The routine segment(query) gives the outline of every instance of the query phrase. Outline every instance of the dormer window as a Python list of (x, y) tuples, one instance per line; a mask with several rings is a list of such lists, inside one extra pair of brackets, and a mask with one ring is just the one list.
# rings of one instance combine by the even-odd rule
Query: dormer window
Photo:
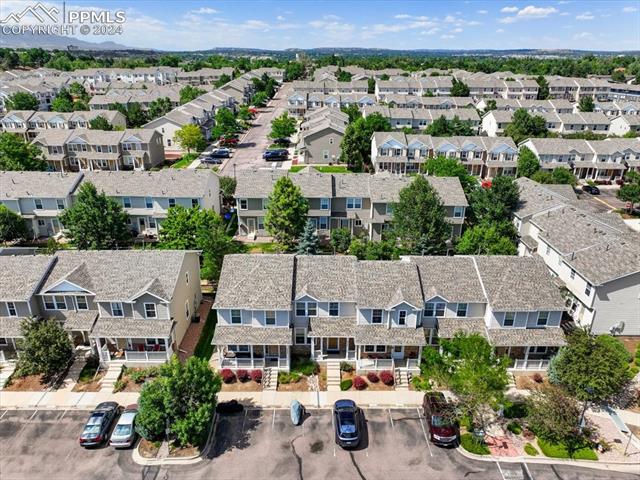
[(124, 315), (123, 306), (121, 302), (111, 302), (110, 304), (111, 312), (113, 317), (124, 317)]
[(402, 326), (405, 326), (406, 324), (407, 312), (408, 311), (402, 310), (398, 312), (398, 324)]
[(383, 311), (380, 309), (376, 309), (372, 310), (372, 324), (382, 324)]
[(508, 327), (510, 327), (514, 325), (515, 321), (515, 312), (506, 312), (505, 315), (504, 319), (503, 326)]
[(145, 303), (144, 305), (145, 313), (145, 317), (148, 318), (157, 318), (156, 305), (153, 303)]
[(546, 326), (548, 321), (549, 316), (549, 312), (547, 311), (542, 311), (538, 313), (538, 316), (536, 324), (538, 326)]

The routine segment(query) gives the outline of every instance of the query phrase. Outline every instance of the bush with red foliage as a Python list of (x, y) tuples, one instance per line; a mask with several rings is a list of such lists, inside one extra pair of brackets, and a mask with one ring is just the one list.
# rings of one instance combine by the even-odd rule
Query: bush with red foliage
[(379, 377), (380, 379), (384, 384), (388, 386), (392, 386), (394, 383), (394, 378), (393, 374), (389, 371), (385, 370), (380, 373)]
[(250, 378), (249, 372), (245, 369), (238, 369), (236, 373), (237, 377), (239, 381), (244, 382), (248, 381)]
[(367, 386), (367, 382), (362, 377), (358, 376), (356, 376), (353, 380), (353, 385), (356, 390), (364, 390)]
[(379, 379), (378, 375), (374, 372), (368, 372), (367, 375), (367, 379), (372, 383), (376, 383), (380, 380)]
[(258, 369), (255, 369), (251, 371), (251, 379), (257, 383), (261, 383), (263, 375), (263, 374), (262, 370)]
[(533, 381), (540, 384), (541, 383), (543, 383), (544, 379), (542, 375), (539, 373), (534, 373), (532, 377)]
[(223, 382), (228, 384), (233, 382), (235, 380), (236, 376), (232, 370), (228, 369), (222, 369), (220, 373), (222, 378)]

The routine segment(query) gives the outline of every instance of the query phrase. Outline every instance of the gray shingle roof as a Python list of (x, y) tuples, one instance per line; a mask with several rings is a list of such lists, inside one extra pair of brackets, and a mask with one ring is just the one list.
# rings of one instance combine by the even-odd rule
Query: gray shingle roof
[(218, 309), (236, 308), (253, 309), (290, 310), (293, 292), (294, 255), (273, 255), (269, 254), (261, 255), (238, 255), (225, 255), (214, 307)]
[(547, 328), (500, 328), (488, 329), (489, 339), (490, 343), (496, 347), (531, 346), (535, 346), (558, 347), (566, 344), (564, 332), (560, 327), (551, 327)]
[(484, 320), (483, 318), (471, 318), (443, 317), (438, 319), (438, 338), (453, 338), (456, 332), (461, 332), (468, 334), (477, 333), (487, 338), (487, 331)]
[(0, 301), (28, 301), (41, 283), (54, 260), (52, 256), (40, 255), (31, 256), (23, 255), (15, 256), (0, 256), (0, 271), (3, 273), (0, 276)]
[(71, 194), (82, 177), (82, 173), (39, 172), (35, 171), (0, 171), (0, 200), (5, 199), (34, 198), (63, 198)]
[(383, 325), (357, 325), (355, 329), (355, 343), (359, 345), (396, 345), (421, 346), (426, 344), (424, 329), (420, 328), (403, 327), (389, 328)]
[(518, 217), (523, 218), (552, 208), (561, 206), (566, 203), (567, 199), (560, 195), (557, 191), (553, 191), (525, 177), (519, 177), (516, 181), (519, 187), (519, 203), (514, 213)]
[(94, 338), (101, 337), (113, 337), (144, 338), (148, 337), (155, 338), (167, 338), (171, 335), (171, 331), (174, 324), (174, 320), (144, 319), (114, 318), (104, 317), (100, 317), (96, 322), (91, 332), (90, 337)]
[(240, 171), (237, 176), (237, 184), (235, 194), (236, 198), (268, 198), (272, 191), (274, 185), (278, 179), (284, 176), (289, 176), (294, 184), (300, 187), (302, 194), (307, 198), (331, 198), (333, 189), (332, 186), (332, 176), (329, 174), (323, 174), (311, 168), (306, 168), (295, 174), (290, 175), (286, 172), (282, 171), (273, 171), (265, 169)]
[(0, 337), (7, 338), (21, 338), (22, 336), (21, 323), (24, 318), (16, 317), (0, 317)]
[(232, 345), (236, 344), (249, 345), (292, 345), (292, 329), (280, 327), (224, 326), (217, 326), (214, 335), (212, 342), (213, 345)]
[(547, 268), (542, 258), (538, 256), (530, 257), (504, 256), (476, 256), (474, 258), (486, 293), (493, 311), (560, 311), (565, 309), (565, 304), (560, 292), (554, 284)]
[(309, 327), (308, 336), (313, 338), (314, 337), (355, 337), (356, 333), (356, 321), (355, 317), (311, 317), (309, 320)]
[(90, 311), (70, 311), (61, 311), (62, 315), (58, 318), (63, 321), (63, 328), (67, 331), (91, 331), (95, 321), (98, 316), (98, 310)]
[(423, 304), (422, 292), (416, 266), (407, 262), (389, 261), (359, 261), (356, 266), (357, 303), (359, 308), (365, 308), (388, 309), (400, 303), (405, 302), (417, 308), (421, 308)]
[(357, 261), (356, 257), (351, 256), (309, 255), (296, 256), (295, 294), (295, 298), (299, 298), (303, 295), (308, 295), (319, 301), (329, 301), (356, 302), (355, 268)]
[[(207, 185), (215, 173), (207, 169), (166, 169), (157, 172), (147, 171), (99, 171), (85, 172), (83, 182), (89, 182), (95, 185), (98, 191), (104, 191), (107, 195), (112, 197), (125, 196), (179, 197), (188, 197), (201, 198), (208, 194)], [(211, 195), (218, 195), (218, 191), (212, 191)]]

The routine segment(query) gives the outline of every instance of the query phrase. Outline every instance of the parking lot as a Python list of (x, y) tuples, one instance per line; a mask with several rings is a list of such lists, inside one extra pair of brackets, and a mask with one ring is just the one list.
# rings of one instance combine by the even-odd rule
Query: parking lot
[(454, 450), (435, 447), (427, 442), (424, 420), (417, 409), (365, 409), (366, 426), (362, 445), (354, 451), (345, 451), (335, 445), (331, 411), (313, 409), (300, 427), (291, 425), (289, 410), (270, 409), (266, 410), (251, 409), (239, 414), (218, 416), (215, 439), (207, 450), (204, 461), (194, 465), (162, 467), (141, 467), (133, 462), (130, 450), (115, 451), (110, 446), (88, 451), (78, 446), (77, 439), (89, 412), (75, 411), (0, 411), (0, 476), (1, 480), (34, 479), (144, 479), (245, 479), (249, 478), (280, 479), (410, 479), (414, 478), (510, 480), (545, 479), (630, 479), (639, 477), (611, 472), (559, 466), (471, 461)]

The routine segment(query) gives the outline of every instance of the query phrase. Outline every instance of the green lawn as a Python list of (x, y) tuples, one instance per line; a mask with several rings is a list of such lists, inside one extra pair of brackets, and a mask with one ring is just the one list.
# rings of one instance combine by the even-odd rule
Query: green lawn
[(292, 173), (296, 173), (306, 168), (306, 165), (295, 165), (290, 167), (290, 172)]
[(194, 352), (194, 356), (204, 359), (208, 361), (213, 353), (213, 345), (211, 344), (213, 337), (217, 320), (216, 310), (211, 310), (207, 317), (205, 325), (202, 331)]
[(190, 153), (192, 154), (186, 154), (179, 160), (174, 163), (171, 167), (171, 168), (180, 169), (187, 168), (197, 157), (198, 159), (199, 154), (195, 153)]
[(99, 365), (95, 362), (90, 362), (85, 365), (81, 371), (79, 376), (78, 383), (87, 383), (92, 381), (96, 373)]
[(281, 247), (277, 243), (273, 242), (267, 242), (265, 243), (257, 243), (248, 245), (249, 250), (248, 253), (279, 253)]
[(479, 455), (487, 455), (491, 453), (488, 447), (484, 444), (479, 442), (474, 439), (472, 433), (466, 433), (461, 435), (460, 441), (463, 448), (471, 453)]
[(538, 446), (542, 452), (546, 457), (580, 460), (598, 460), (597, 454), (595, 452), (591, 447), (587, 446), (578, 449), (570, 453), (565, 444), (553, 444), (538, 437), (537, 442)]
[(336, 165), (332, 165), (330, 166), (315, 166), (314, 168), (321, 173), (353, 173), (345, 166)]

